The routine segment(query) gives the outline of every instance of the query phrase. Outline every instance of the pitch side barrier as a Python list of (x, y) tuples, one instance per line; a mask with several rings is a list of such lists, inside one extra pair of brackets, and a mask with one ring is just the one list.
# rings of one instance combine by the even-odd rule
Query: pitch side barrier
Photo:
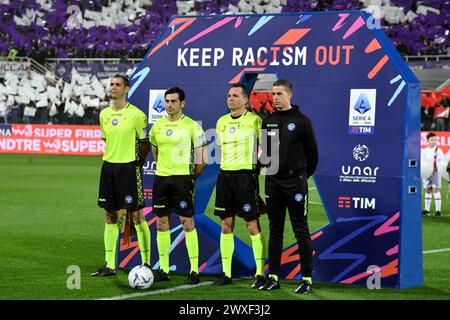
[[(148, 114), (150, 126), (164, 114), (164, 91), (171, 86), (180, 86), (186, 93), (185, 114), (202, 123), (204, 131), (214, 128), (218, 118), (227, 112), (226, 95), (231, 84), (240, 82), (251, 90), (259, 73), (275, 74), (278, 79), (287, 79), (294, 84), (293, 101), (311, 119), (315, 129), (319, 148), (319, 165), (313, 177), (330, 223), (317, 230), (312, 230), (314, 253), (314, 281), (365, 285), (369, 282), (375, 286), (378, 278), (382, 287), (407, 287), (423, 285), (420, 185), (420, 84), (387, 37), (368, 13), (357, 11), (249, 15), (179, 16), (173, 17), (149, 50), (132, 77), (128, 99)], [(195, 203), (196, 211), (195, 220), (199, 236), (200, 255), (199, 262), (201, 274), (217, 274), (221, 272), (220, 241), (220, 226), (204, 213), (213, 193), (219, 166), (215, 163), (208, 165), (196, 183)], [(170, 257), (171, 271), (189, 272), (189, 263), (182, 229), (177, 216), (172, 216), (172, 244)], [(147, 219), (152, 235), (152, 267), (157, 268), (159, 264), (156, 242), (156, 217), (151, 211), (152, 184), (155, 170), (155, 162), (151, 157), (145, 167), (144, 174)], [(233, 276), (252, 276), (256, 271), (251, 248), (236, 237), (233, 261)], [(280, 277), (287, 279), (300, 279), (297, 243), (284, 248)], [(129, 248), (120, 247), (119, 267), (128, 269), (141, 262), (135, 240)], [(209, 155), (214, 155), (214, 136), (207, 135)], [(263, 230), (268, 240), (269, 230)]]
[(67, 155), (90, 155), (94, 156), (103, 155), (105, 148), (105, 143), (101, 138), (101, 130), (99, 126), (76, 125), (57, 125), (35, 124), (0, 124), (0, 154), (4, 153), (25, 154), (44, 154)]

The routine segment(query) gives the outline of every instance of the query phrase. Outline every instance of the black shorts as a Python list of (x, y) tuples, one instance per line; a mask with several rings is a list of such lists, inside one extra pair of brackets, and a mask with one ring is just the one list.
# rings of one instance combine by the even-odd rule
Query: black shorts
[(192, 177), (189, 175), (177, 175), (173, 176), (155, 176), (153, 187), (153, 212), (159, 217), (169, 215), (173, 211), (183, 217), (192, 217), (194, 214), (194, 207), (193, 203), (194, 195), (194, 183)]
[(259, 188), (258, 175), (251, 170), (225, 171), (221, 170), (218, 176), (216, 186), (215, 215), (224, 218), (230, 217), (236, 215), (243, 218), (247, 221), (250, 221), (259, 218), (260, 214), (259, 209)]
[(125, 163), (111, 163), (104, 161), (102, 166), (100, 180), (98, 204), (99, 206), (108, 210), (113, 210), (126, 209), (134, 211), (145, 207), (145, 203), (143, 193), (143, 185), (141, 175), (141, 170), (137, 162)]

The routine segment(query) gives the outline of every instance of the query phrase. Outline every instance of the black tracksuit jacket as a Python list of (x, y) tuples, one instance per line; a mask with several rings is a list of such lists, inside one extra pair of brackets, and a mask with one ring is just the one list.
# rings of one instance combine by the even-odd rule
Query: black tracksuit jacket
[[(278, 172), (272, 177), (277, 178), (283, 178), (291, 176), (306, 175), (307, 178), (314, 174), (318, 161), (318, 149), (315, 134), (310, 119), (299, 110), (298, 106), (292, 105), (292, 108), (286, 111), (276, 111), (267, 116), (263, 121), (262, 127), (263, 131), (261, 163), (268, 163), (266, 156), (278, 158), (279, 164)], [(279, 156), (272, 155), (270, 150), (271, 140), (278, 138), (279, 144)], [(267, 137), (263, 136), (266, 129)], [(270, 166), (270, 163), (264, 166)]]

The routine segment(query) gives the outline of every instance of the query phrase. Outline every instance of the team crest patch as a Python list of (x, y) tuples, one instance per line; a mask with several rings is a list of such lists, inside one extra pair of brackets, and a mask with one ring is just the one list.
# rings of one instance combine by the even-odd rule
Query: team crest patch
[(181, 201), (179, 204), (180, 208), (185, 209), (187, 208), (187, 202), (185, 201)]
[(303, 195), (301, 194), (297, 194), (295, 195), (295, 199), (297, 202), (301, 202), (303, 199)]
[(166, 131), (166, 135), (169, 136), (174, 132), (170, 129)]
[(129, 195), (125, 197), (125, 201), (127, 204), (131, 204), (133, 200), (132, 196), (129, 196)]
[(201, 145), (206, 144), (206, 138), (204, 134), (202, 134), (198, 136), (198, 140)]
[(148, 132), (149, 134), (148, 130), (148, 127), (144, 127), (143, 129), (142, 127), (142, 133), (144, 137), (148, 138)]
[(235, 131), (235, 128), (233, 127), (232, 126), (229, 130), (229, 131), (232, 135)]
[(112, 121), (112, 125), (115, 126), (118, 124), (118, 120), (117, 119), (113, 119)]
[(294, 123), (289, 123), (287, 127), (289, 131), (293, 131), (296, 127)]
[(251, 210), (251, 205), (249, 204), (244, 204), (243, 207), (244, 212), (250, 212)]

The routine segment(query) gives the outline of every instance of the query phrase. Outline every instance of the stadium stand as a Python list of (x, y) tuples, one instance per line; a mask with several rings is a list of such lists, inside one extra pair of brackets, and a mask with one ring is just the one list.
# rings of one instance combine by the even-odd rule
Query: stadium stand
[[(68, 1), (29, 0), (20, 2), (0, 1), (0, 53), (4, 56), (13, 48), (17, 50), (19, 56), (30, 56), (42, 64), (46, 58), (69, 58), (73, 57), (100, 58), (138, 58), (142, 57), (170, 17), (177, 14), (212, 14), (296, 12), (331, 10), (369, 10), (375, 7), (379, 8), (380, 21), (382, 26), (403, 54), (445, 54), (450, 42), (449, 32), (446, 28), (450, 23), (450, 1), (426, 0), (422, 1), (394, 0), (389, 1), (375, 0), (352, 1), (346, 0), (317, 0), (295, 1), (282, 0), (270, 1), (231, 0), (213, 1), (155, 1), (106, 1), (71, 1), (69, 6)], [(77, 7), (80, 11), (74, 11), (72, 7)]]
[(173, 15), (177, 14), (176, 1), (161, 1), (145, 2), (140, 6), (141, 1), (104, 1), (100, 0), (90, 1), (64, 1), (30, 0), (19, 2), (4, 1), (0, 6), (0, 29), (2, 33), (0, 40), (0, 53), (6, 56), (11, 48), (15, 48), (20, 56), (30, 56), (42, 64), (46, 58), (58, 57), (62, 58), (79, 57), (101, 58), (106, 57), (141, 57), (159, 33), (167, 20)]
[(31, 60), (29, 66), (24, 72), (18, 74), (8, 71), (0, 81), (0, 118), (5, 123), (11, 122), (16, 123), (57, 124), (82, 124), (89, 125), (98, 124), (98, 114), (101, 109), (108, 105), (107, 90), (109, 79), (98, 80), (96, 76), (80, 75), (74, 67), (71, 73), (71, 81), (67, 82), (48, 71), (44, 73), (33, 70)]

